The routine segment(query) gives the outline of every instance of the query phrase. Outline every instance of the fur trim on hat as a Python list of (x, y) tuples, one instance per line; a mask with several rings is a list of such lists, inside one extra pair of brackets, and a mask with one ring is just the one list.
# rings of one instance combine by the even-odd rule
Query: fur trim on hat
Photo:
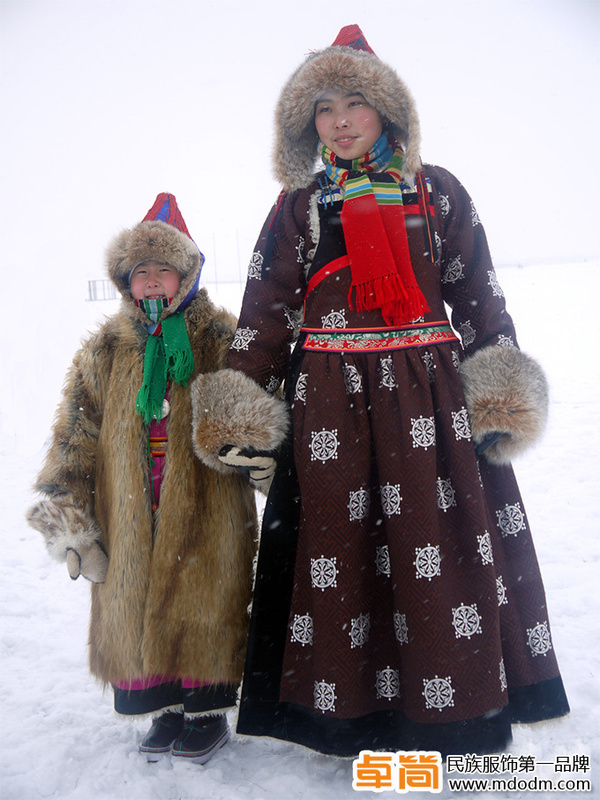
[(159, 220), (153, 220), (140, 223), (131, 229), (126, 229), (114, 238), (106, 250), (106, 264), (109, 276), (124, 297), (129, 297), (129, 277), (132, 270), (143, 261), (152, 260), (171, 265), (182, 275), (182, 282), (172, 307), (177, 307), (179, 301), (185, 297), (193, 285), (202, 267), (203, 257), (196, 244), (190, 238), (173, 226)]
[(290, 426), (289, 413), (286, 404), (263, 389), (253, 380), (239, 370), (225, 369), (217, 372), (199, 375), (191, 385), (193, 442), (195, 452), (204, 463), (222, 473), (235, 473), (236, 469), (224, 465), (218, 456), (222, 448), (228, 445), (268, 452), (274, 452), (280, 447)]
[(507, 464), (541, 439), (547, 420), (549, 396), (548, 384), (543, 370), (535, 360), (515, 347), (489, 346), (478, 351), (463, 362), (459, 368), (470, 418), (473, 440), (477, 445), (490, 433), (503, 433), (502, 437), (485, 451), (486, 459), (497, 466)]
[(275, 111), (275, 138), (273, 156), (274, 175), (288, 192), (307, 187), (313, 178), (319, 138), (314, 123), (314, 104), (326, 89), (345, 93), (358, 92), (391, 124), (391, 132), (405, 150), (404, 170), (406, 177), (412, 179), (420, 167), (420, 128), (415, 103), (408, 89), (393, 69), (371, 53), (344, 46), (331, 46), (308, 57), (284, 85)]

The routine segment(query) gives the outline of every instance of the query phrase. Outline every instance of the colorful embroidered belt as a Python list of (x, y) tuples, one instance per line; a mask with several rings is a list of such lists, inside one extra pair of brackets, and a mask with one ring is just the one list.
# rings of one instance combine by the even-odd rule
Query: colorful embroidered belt
[(331, 329), (331, 330), (303, 328), (307, 335), (302, 349), (314, 351), (343, 352), (356, 351), (381, 351), (413, 347), (452, 341), (459, 341), (449, 323), (437, 322), (423, 325), (413, 325), (399, 329), (378, 328), (372, 329)]

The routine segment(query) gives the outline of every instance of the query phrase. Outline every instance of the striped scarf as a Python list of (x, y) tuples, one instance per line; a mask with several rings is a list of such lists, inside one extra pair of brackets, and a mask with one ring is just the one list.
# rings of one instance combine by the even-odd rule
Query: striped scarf
[(186, 387), (194, 366), (194, 360), (183, 313), (175, 313), (158, 322), (163, 311), (170, 303), (170, 299), (145, 299), (134, 301), (144, 312), (150, 321), (144, 357), (143, 378), (136, 400), (136, 412), (142, 416), (147, 425), (154, 419), (160, 420), (163, 416), (162, 411), (168, 379)]
[(320, 142), (319, 151), (329, 179), (344, 189), (344, 202), (341, 214), (341, 221), (351, 269), (352, 281), (349, 299), (350, 307), (360, 312), (380, 309), (386, 324), (396, 327), (411, 323), (430, 309), (417, 283), (411, 263), (400, 184), (404, 152), (391, 144), (384, 132), (366, 155), (351, 161), (340, 159), (335, 153)]

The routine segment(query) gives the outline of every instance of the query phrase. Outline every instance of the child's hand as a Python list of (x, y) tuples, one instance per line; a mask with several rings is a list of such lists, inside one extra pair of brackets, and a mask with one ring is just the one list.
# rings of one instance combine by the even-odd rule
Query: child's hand
[(58, 493), (50, 498), (36, 503), (27, 513), (27, 522), (44, 536), (49, 554), (57, 561), (66, 563), (71, 578), (75, 579), (81, 574), (93, 583), (104, 583), (108, 565), (108, 557), (101, 543), (101, 531), (87, 508), (76, 504), (68, 493)]
[(220, 449), (218, 457), (221, 462), (227, 466), (234, 467), (248, 476), (251, 484), (259, 490), (263, 490), (272, 477), (276, 469), (277, 463), (273, 452), (259, 451), (251, 447), (242, 448), (231, 445), (227, 445)]
[(94, 583), (104, 583), (106, 576), (108, 565), (108, 558), (104, 550), (97, 542), (93, 542), (92, 544), (80, 547), (78, 551), (72, 548), (67, 548), (66, 560), (67, 568), (71, 579), (75, 580), (81, 575), (88, 580)]

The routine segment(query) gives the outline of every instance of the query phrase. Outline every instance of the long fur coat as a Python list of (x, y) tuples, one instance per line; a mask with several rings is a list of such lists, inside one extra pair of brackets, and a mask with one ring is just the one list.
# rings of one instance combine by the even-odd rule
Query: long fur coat
[[(101, 542), (109, 557), (105, 583), (93, 585), (90, 630), (90, 665), (92, 673), (108, 683), (153, 675), (184, 676), (208, 682), (238, 683), (242, 674), (251, 590), (251, 569), (256, 537), (256, 519), (253, 493), (244, 477), (219, 474), (199, 461), (192, 448), (192, 413), (190, 390), (174, 383), (171, 387), (167, 458), (159, 508), (153, 521), (148, 480), (148, 430), (135, 410), (136, 395), (141, 385), (146, 333), (133, 302), (124, 296), (122, 309), (85, 342), (73, 360), (54, 427), (52, 442), (35, 488), (55, 503), (62, 513), (82, 516), (89, 530), (99, 529)], [(195, 363), (192, 377), (222, 368), (233, 337), (234, 319), (211, 303), (204, 289), (198, 292), (184, 313)], [(71, 530), (76, 537), (77, 521), (72, 520)]]

